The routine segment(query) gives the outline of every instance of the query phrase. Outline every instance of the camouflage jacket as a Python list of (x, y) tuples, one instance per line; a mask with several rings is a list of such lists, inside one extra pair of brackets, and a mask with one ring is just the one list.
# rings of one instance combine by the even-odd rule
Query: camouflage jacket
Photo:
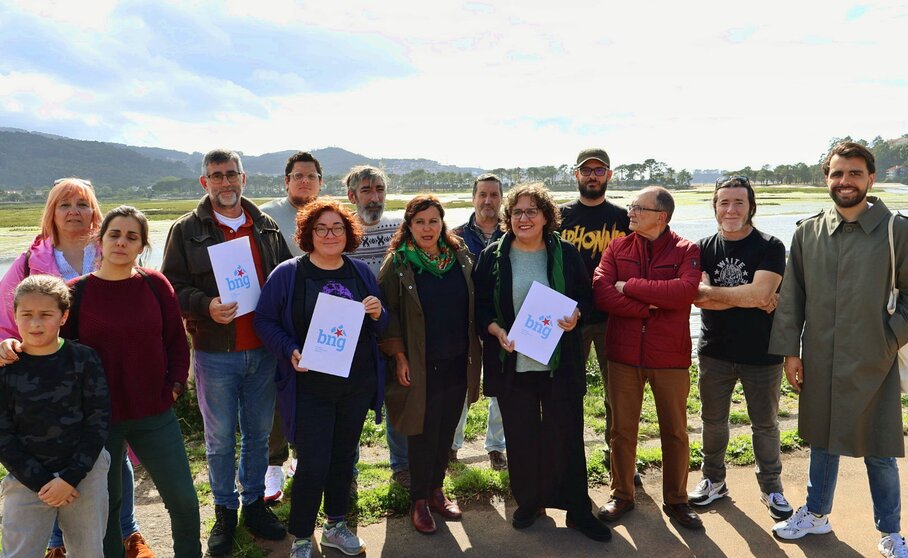
[(99, 357), (93, 349), (67, 340), (57, 353), (45, 356), (19, 355), (19, 361), (5, 367), (0, 374), (0, 461), (17, 480), (36, 492), (57, 475), (75, 488), (92, 468), (106, 441), (110, 427), (110, 405), (107, 384)]

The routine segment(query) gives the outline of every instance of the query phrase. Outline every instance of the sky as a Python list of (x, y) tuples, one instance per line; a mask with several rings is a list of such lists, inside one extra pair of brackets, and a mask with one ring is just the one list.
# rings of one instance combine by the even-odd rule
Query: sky
[(445, 164), (486, 168), (572, 164), (579, 150), (591, 146), (606, 148), (614, 166), (653, 158), (679, 169), (727, 169), (817, 161), (834, 137), (893, 138), (908, 133), (908, 2), (898, 1), (776, 1), (755, 2), (643, 0), (624, 2), (587, 0), (503, 1), (392, 0), (295, 2), (290, 0), (155, 2), (107, 0), (0, 0), (0, 125), (78, 138), (201, 152), (224, 146), (249, 154), (336, 146), (374, 158), (429, 158)]

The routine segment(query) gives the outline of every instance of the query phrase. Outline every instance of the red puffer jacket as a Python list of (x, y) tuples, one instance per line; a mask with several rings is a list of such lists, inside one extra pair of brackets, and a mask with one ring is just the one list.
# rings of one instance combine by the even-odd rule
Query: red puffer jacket
[[(626, 237), (612, 240), (594, 273), (593, 285), (594, 305), (609, 314), (606, 342), (609, 360), (645, 368), (688, 368), (691, 363), (691, 343), (689, 321), (691, 305), (697, 294), (700, 280), (700, 251), (696, 244), (682, 238), (667, 228), (654, 242), (634, 233)], [(616, 281), (626, 281), (622, 294), (615, 287)]]

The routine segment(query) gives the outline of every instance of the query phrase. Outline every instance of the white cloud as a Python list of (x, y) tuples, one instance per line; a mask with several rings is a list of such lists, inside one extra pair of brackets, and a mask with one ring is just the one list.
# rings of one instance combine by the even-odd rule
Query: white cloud
[[(316, 29), (349, 38), (351, 49), (398, 49), (413, 71), (365, 77), (349, 85), (327, 45), (318, 59), (300, 56), (297, 68), (252, 67), (248, 83), (231, 77), (231, 68), (200, 74), (209, 44), (200, 39), (195, 68), (160, 40), (156, 23), (141, 9), (119, 10), (112, 0), (76, 10), (67, 3), (16, 3), (19, 10), (34, 15), (33, 24), (57, 30), (74, 25), (90, 30), (72, 41), (75, 55), (119, 78), (103, 86), (61, 79), (50, 70), (16, 69), (0, 76), (0, 111), (34, 114), (35, 129), (54, 133), (54, 119), (83, 121), (91, 137), (193, 151), (224, 144), (249, 153), (335, 145), (375, 157), (425, 157), (463, 166), (523, 166), (569, 162), (586, 145), (604, 145), (618, 164), (655, 157), (677, 168), (753, 166), (815, 160), (832, 136), (889, 137), (908, 133), (908, 72), (900, 57), (908, 48), (908, 9), (902, 3), (872, 2), (855, 11), (853, 3), (835, 0), (823, 4), (773, 1), (741, 6), (715, 1), (690, 4), (654, 0), (631, 3), (552, 2), (344, 1), (300, 4), (289, 0), (168, 3), (203, 25), (207, 14), (226, 13), (233, 27), (248, 23), (277, 31)], [(227, 48), (209, 28), (202, 35), (215, 42), (210, 48)], [(255, 38), (265, 48), (273, 38), (265, 35)], [(313, 82), (342, 86), (313, 90)]]

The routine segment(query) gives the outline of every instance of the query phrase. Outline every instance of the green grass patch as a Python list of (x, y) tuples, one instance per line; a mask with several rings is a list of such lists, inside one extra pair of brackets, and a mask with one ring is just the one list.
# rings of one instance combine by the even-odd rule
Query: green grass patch
[(748, 413), (745, 411), (739, 410), (735, 410), (730, 412), (729, 416), (729, 420), (730, 424), (737, 425), (750, 425), (750, 419)]

